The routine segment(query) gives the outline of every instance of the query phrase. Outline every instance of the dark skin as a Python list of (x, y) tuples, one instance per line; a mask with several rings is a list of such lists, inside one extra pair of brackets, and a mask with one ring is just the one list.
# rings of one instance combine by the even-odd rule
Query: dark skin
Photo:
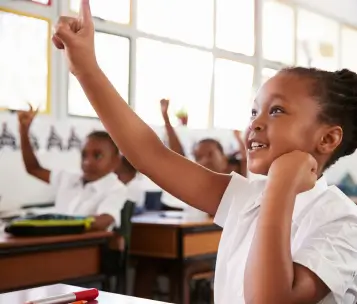
[[(81, 166), (83, 171), (83, 184), (95, 181), (114, 171), (115, 168), (118, 161), (116, 152), (112, 145), (108, 141), (95, 138), (87, 138), (84, 146), (82, 152)], [(34, 111), (31, 106), (30, 111), (19, 111), (18, 114), (20, 137), (21, 139), (22, 155), (26, 170), (29, 174), (41, 180), (46, 183), (50, 183), (50, 177), (51, 171), (41, 166), (31, 146), (29, 138), (29, 129), (38, 111)], [(114, 222), (114, 218), (111, 215), (105, 214), (94, 216), (95, 220), (91, 228), (93, 230), (105, 230)]]
[(125, 166), (123, 164), (122, 159), (120, 156), (119, 159), (118, 165), (115, 171), (119, 179), (122, 183), (126, 185), (127, 184), (136, 177), (137, 172), (135, 170), (131, 170)]
[[(257, 228), (249, 254), (245, 272), (244, 283), (245, 289), (244, 296), (246, 303), (288, 303), (305, 304), (316, 303), (324, 298), (330, 291), (321, 279), (308, 269), (292, 261), (290, 240), (292, 213), (296, 196), (300, 191), (311, 189), (317, 176), (320, 176), (327, 161), (342, 139), (342, 127), (323, 124), (317, 118), (320, 109), (318, 103), (309, 94), (309, 82), (298, 77), (282, 73), (270, 79), (259, 92), (254, 107), (252, 118), (245, 145), (248, 149), (248, 169), (255, 173), (268, 175), (267, 187), (264, 192)], [(216, 173), (190, 161), (165, 147), (153, 131), (135, 114), (110, 83), (97, 64), (94, 49), (94, 28), (88, 0), (82, 0), (82, 9), (79, 18), (61, 18), (57, 26), (53, 41), (59, 49), (65, 49), (71, 72), (77, 77), (88, 98), (117, 145), (135, 167), (168, 192), (198, 209), (214, 215), (231, 178), (229, 175)], [(267, 147), (258, 151), (250, 152), (251, 140), (266, 142)], [(146, 147), (144, 155), (141, 149), (142, 145)]]
[(215, 172), (226, 173), (231, 173), (228, 170), (228, 162), (226, 156), (220, 150), (214, 142), (199, 142), (195, 147), (193, 153), (196, 162), (202, 166), (206, 168)]

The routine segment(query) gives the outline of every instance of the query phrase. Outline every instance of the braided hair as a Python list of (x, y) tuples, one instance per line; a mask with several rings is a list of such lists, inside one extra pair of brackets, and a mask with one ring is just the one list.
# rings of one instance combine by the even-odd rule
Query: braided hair
[(308, 79), (312, 81), (310, 92), (311, 96), (317, 100), (321, 107), (321, 111), (318, 118), (324, 123), (331, 125), (337, 125), (341, 127), (343, 131), (343, 137), (340, 144), (333, 153), (325, 166), (325, 170), (332, 165), (340, 158), (354, 153), (357, 147), (357, 74), (347, 69), (344, 69), (332, 72), (321, 70), (315, 68), (293, 67), (281, 70), (280, 73), (291, 73)]

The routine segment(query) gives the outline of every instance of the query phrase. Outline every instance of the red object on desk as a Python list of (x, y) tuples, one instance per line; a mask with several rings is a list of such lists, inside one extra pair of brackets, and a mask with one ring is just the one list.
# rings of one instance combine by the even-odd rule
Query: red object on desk
[(28, 304), (65, 304), (72, 303), (76, 301), (90, 301), (94, 300), (98, 297), (99, 293), (97, 289), (87, 289), (89, 290), (80, 291), (62, 295), (50, 297), (49, 298), (32, 301), (25, 303)]

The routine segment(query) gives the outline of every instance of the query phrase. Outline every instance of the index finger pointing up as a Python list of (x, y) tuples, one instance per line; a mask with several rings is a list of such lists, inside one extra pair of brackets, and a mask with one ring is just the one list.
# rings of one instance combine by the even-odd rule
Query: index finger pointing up
[(79, 14), (79, 16), (82, 20), (84, 24), (91, 22), (92, 22), (92, 16), (90, 6), (90, 0), (81, 0), (81, 4)]

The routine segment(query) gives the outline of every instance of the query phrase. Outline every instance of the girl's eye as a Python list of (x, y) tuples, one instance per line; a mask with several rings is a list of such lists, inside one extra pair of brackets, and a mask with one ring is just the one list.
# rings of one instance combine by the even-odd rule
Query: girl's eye
[(285, 112), (280, 108), (276, 107), (272, 108), (272, 109), (270, 113), (271, 114), (280, 114)]
[(104, 156), (100, 153), (96, 153), (95, 155), (95, 159), (100, 159)]
[(251, 116), (253, 117), (257, 116), (257, 111), (253, 109), (251, 112)]

